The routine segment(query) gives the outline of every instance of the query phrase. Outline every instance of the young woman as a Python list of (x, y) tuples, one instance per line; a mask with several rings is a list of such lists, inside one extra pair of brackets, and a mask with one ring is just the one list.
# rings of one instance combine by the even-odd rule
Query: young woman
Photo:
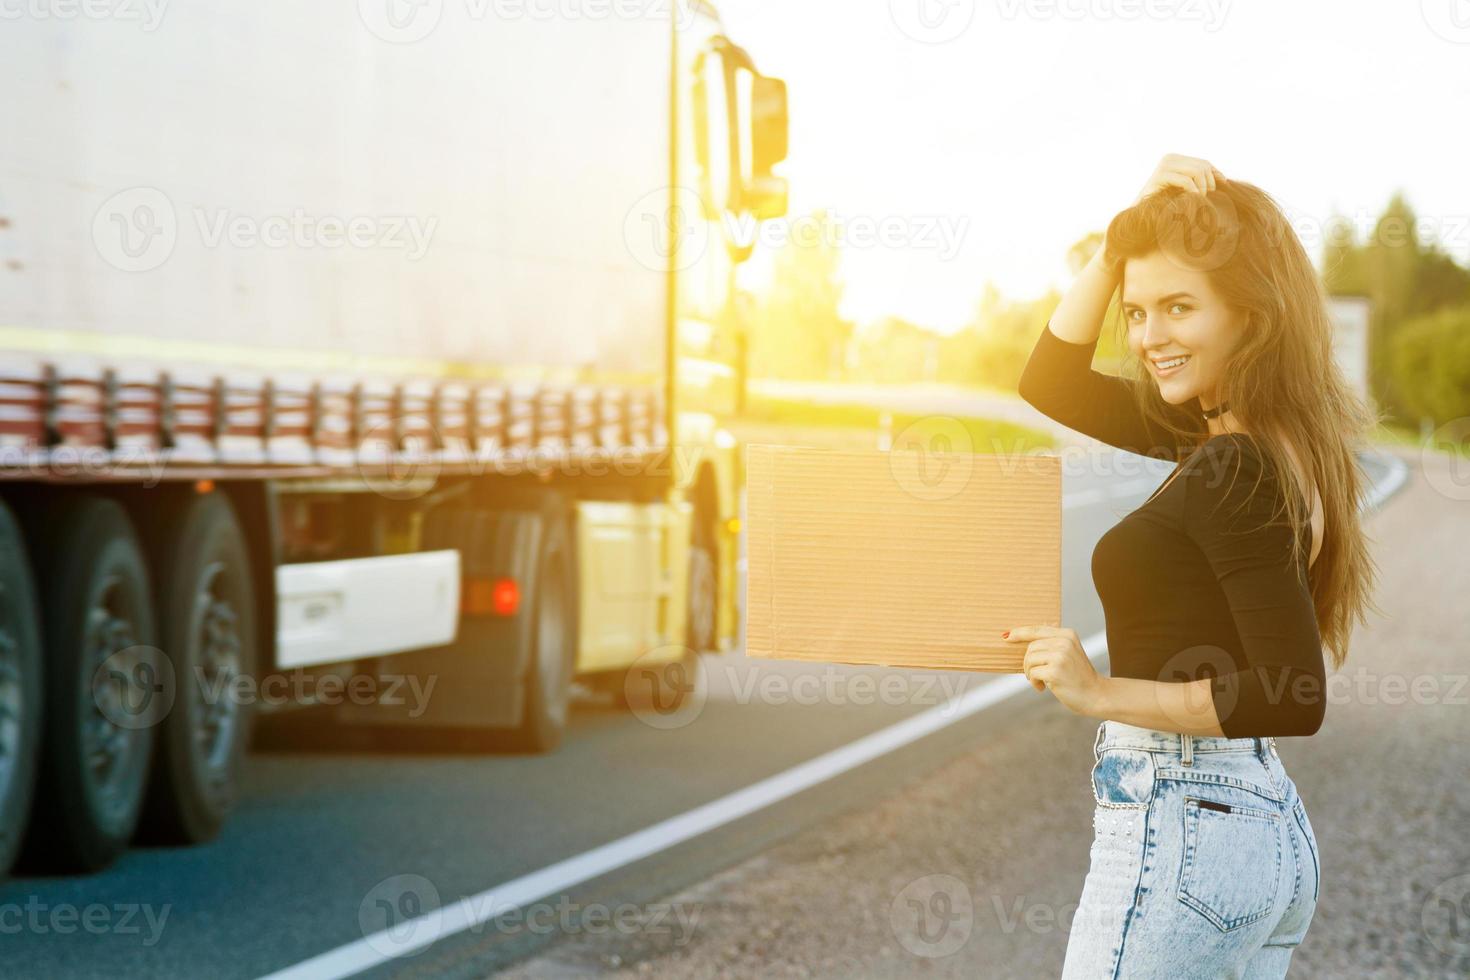
[[(1045, 625), (1013, 628), (1006, 638), (1025, 645), (1024, 674), (1074, 712), (1102, 720), (1094, 746), (1095, 833), (1090, 864), (1067, 949), (1063, 978), (1282, 977), (1316, 910), (1320, 879), (1318, 847), (1305, 808), (1277, 753), (1276, 736), (1312, 736), (1324, 721), (1324, 644), (1334, 668), (1344, 661), (1354, 618), (1365, 622), (1377, 573), (1358, 519), (1363, 482), (1353, 456), (1375, 419), (1339, 373), (1331, 354), (1331, 328), (1319, 279), (1278, 205), (1259, 188), (1225, 177), (1204, 160), (1167, 155), (1132, 206), (1112, 219), (1100, 248), (1052, 314), (1025, 367), (1018, 391), (1034, 407), (1067, 426), (1115, 447), (1179, 464), (1159, 490), (1099, 539), (1091, 568), (1105, 614), (1111, 677), (1097, 674), (1073, 630)], [(1097, 373), (1090, 366), (1110, 298), (1121, 283), (1121, 323), (1132, 356), (1126, 377)]]

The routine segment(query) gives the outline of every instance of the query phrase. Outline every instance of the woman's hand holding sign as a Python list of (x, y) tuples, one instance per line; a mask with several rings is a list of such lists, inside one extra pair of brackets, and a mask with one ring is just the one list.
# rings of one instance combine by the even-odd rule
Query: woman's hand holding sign
[(1023, 673), (1037, 691), (1049, 690), (1068, 709), (1080, 715), (1095, 716), (1101, 700), (1103, 681), (1084, 651), (1077, 633), (1069, 628), (1041, 625), (1013, 628), (1002, 635), (1010, 642), (1028, 643), (1023, 663)]
[(1204, 736), (1223, 736), (1211, 694), (1211, 680), (1207, 678), (1185, 682), (1167, 682), (1099, 675), (1084, 650), (1076, 632), (1070, 628), (1040, 625), (1012, 628), (1001, 635), (1008, 642), (1027, 643), (1022, 672), (1037, 691), (1050, 691), (1063, 705), (1076, 714), (1158, 730)]

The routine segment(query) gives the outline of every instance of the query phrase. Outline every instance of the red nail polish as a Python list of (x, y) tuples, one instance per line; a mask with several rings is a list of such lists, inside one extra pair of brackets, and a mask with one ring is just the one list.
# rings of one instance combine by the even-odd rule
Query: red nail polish
[(1010, 630), (1006, 630), (1001, 634), (1003, 638), (1008, 638)]

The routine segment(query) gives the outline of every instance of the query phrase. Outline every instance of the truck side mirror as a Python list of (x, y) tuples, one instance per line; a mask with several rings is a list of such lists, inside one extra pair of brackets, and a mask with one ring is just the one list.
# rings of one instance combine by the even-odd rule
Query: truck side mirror
[(783, 80), (765, 76), (756, 76), (752, 81), (751, 102), (753, 169), (756, 176), (769, 176), (775, 165), (785, 160), (788, 153), (788, 119), (787, 86)]
[(762, 220), (780, 217), (787, 213), (788, 183), (786, 179), (772, 174), (773, 167), (787, 158), (789, 125), (786, 83), (780, 79), (757, 75), (752, 79), (750, 99), (751, 149), (751, 176), (744, 191), (745, 205), (754, 216)]

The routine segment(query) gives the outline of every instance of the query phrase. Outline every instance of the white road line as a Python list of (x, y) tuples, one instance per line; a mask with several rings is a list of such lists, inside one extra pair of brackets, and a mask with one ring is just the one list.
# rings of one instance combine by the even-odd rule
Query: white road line
[[(392, 929), (375, 933), (269, 975), (265, 980), (334, 980), (349, 977), (418, 950), (448, 936), (482, 927), (485, 922), (657, 853), (788, 798), (1002, 702), (1029, 687), (1023, 675), (1009, 673), (973, 689), (954, 702), (928, 710), (696, 808), (570, 858), (398, 924)], [(1409, 468), (1396, 457), (1383, 453), (1389, 468), (1388, 478), (1371, 489), (1364, 509), (1375, 510), (1407, 482)], [(1090, 659), (1096, 661), (1107, 652), (1105, 630), (1082, 640)], [(1077, 506), (1079, 495), (1091, 503), (1090, 491), (1068, 497), (1063, 506)]]
[[(774, 804), (998, 704), (1030, 687), (1022, 674), (1006, 674), (971, 690), (955, 701), (925, 711), (682, 814), (410, 920), (329, 951), (270, 975), (266, 980), (332, 980), (349, 977), (418, 950), (448, 936), (479, 928), (487, 921), (647, 857)], [(1101, 631), (1082, 640), (1093, 661), (1107, 652), (1105, 634)]]
[(1064, 510), (1100, 502), (1106, 498), (1106, 488), (1100, 487), (1095, 487), (1063, 495), (1062, 504)]

